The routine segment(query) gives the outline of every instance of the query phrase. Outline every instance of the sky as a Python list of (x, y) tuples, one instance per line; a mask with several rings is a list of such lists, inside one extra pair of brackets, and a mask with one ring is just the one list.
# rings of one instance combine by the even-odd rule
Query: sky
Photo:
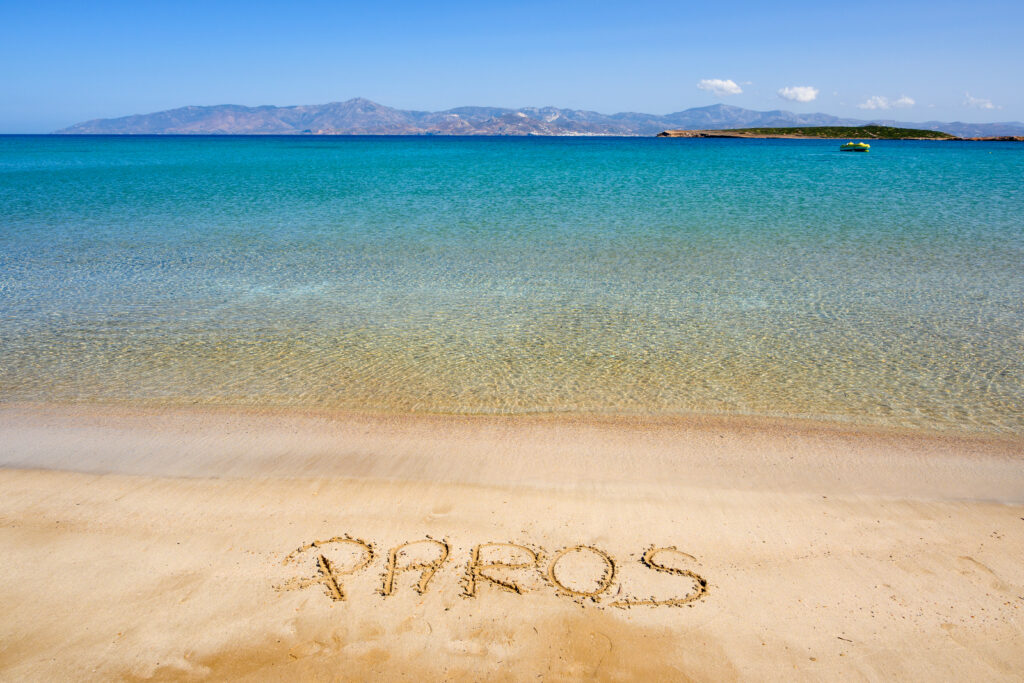
[(759, 110), (783, 109), (869, 119), (964, 121), (981, 122), (1024, 120), (1024, 2), (919, 0), (857, 3), (735, 1), (727, 3), (566, 1), (450, 2), (317, 2), (115, 1), (63, 2), (0, 0), (0, 133), (44, 133), (85, 120), (151, 112), (188, 105), (241, 104), (316, 104), (362, 97), (402, 109), (440, 110), (465, 105), (566, 107), (604, 112), (633, 111), (662, 114), (719, 102)]

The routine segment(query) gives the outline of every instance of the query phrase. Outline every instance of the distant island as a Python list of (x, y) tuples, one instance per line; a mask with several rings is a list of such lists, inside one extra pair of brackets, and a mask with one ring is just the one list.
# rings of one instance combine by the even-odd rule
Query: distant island
[(842, 139), (877, 140), (955, 140), (959, 138), (946, 132), (931, 130), (873, 125), (858, 126), (776, 127), (729, 129), (681, 130), (667, 130), (659, 133), (657, 137), (720, 138)]
[(910, 123), (896, 121), (847, 119), (820, 113), (797, 113), (783, 110), (757, 111), (721, 104), (695, 108), (662, 115), (628, 112), (605, 114), (592, 111), (543, 107), (504, 108), (466, 106), (437, 112), (395, 109), (360, 97), (342, 102), (314, 105), (248, 107), (239, 105), (190, 106), (153, 113), (86, 121), (55, 132), (59, 134), (104, 135), (475, 135), (532, 136), (652, 136), (673, 130), (702, 131), (772, 130), (781, 128), (842, 127), (869, 125), (918, 129), (920, 133), (936, 133), (962, 137), (1024, 136), (1024, 122), (991, 123), (938, 122)]

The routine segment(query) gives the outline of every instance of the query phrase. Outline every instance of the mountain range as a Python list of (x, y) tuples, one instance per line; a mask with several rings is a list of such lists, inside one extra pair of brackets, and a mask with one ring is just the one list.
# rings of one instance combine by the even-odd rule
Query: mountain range
[(666, 129), (711, 129), (804, 126), (855, 126), (869, 124), (939, 130), (962, 137), (1024, 135), (1024, 123), (905, 122), (877, 119), (863, 120), (838, 117), (820, 113), (804, 114), (781, 110), (757, 111), (721, 104), (695, 108), (664, 115), (624, 112), (607, 115), (592, 111), (542, 107), (507, 108), (466, 106), (437, 112), (395, 109), (360, 97), (346, 101), (317, 105), (251, 107), (239, 105), (191, 106), (153, 113), (82, 122), (55, 132), (59, 134), (225, 134), (446, 135), (583, 135), (652, 136)]

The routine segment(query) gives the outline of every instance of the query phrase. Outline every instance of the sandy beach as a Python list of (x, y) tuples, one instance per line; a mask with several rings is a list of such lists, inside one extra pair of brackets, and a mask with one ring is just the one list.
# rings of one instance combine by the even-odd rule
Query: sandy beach
[(794, 3), (574, 5), (567, 3), (299, 3), (283, 7), (236, 3), (2, 4), (0, 102), (0, 683), (143, 681), (561, 682), (1024, 682), (1024, 91), (1019, 87), (1024, 3), (843, 5)]
[(1024, 643), (1024, 450), (1016, 439), (943, 435), (746, 418), (431, 417), (212, 410), (137, 410), (9, 404), (0, 409), (0, 604), (0, 677), (6, 680), (80, 679), (549, 680), (850, 680), (1019, 679)]

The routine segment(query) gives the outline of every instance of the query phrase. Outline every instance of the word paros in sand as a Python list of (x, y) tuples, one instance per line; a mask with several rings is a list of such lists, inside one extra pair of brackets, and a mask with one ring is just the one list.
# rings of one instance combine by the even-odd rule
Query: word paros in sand
[[(461, 597), (474, 598), (491, 588), (519, 595), (547, 588), (564, 597), (598, 603), (605, 599), (605, 604), (616, 607), (649, 606), (683, 606), (701, 599), (708, 592), (708, 582), (700, 575), (685, 566), (696, 561), (694, 557), (672, 546), (648, 546), (640, 556), (639, 563), (645, 571), (679, 578), (664, 596), (640, 596), (646, 583), (641, 579), (634, 587), (619, 579), (621, 567), (612, 555), (597, 546), (584, 544), (565, 547), (549, 555), (542, 547), (509, 542), (486, 542), (471, 547), (467, 563), (461, 569)], [(411, 589), (423, 594), (428, 592), (436, 575), (453, 560), (450, 541), (428, 537), (396, 545), (380, 554), (373, 543), (345, 535), (305, 544), (288, 554), (282, 563), (287, 566), (308, 567), (314, 575), (293, 578), (278, 587), (283, 591), (320, 585), (331, 601), (346, 601), (349, 597), (345, 581), (370, 570), (378, 559), (382, 559), (376, 593), (384, 598), (397, 594), (403, 575), (412, 574), (405, 583), (412, 582)]]

